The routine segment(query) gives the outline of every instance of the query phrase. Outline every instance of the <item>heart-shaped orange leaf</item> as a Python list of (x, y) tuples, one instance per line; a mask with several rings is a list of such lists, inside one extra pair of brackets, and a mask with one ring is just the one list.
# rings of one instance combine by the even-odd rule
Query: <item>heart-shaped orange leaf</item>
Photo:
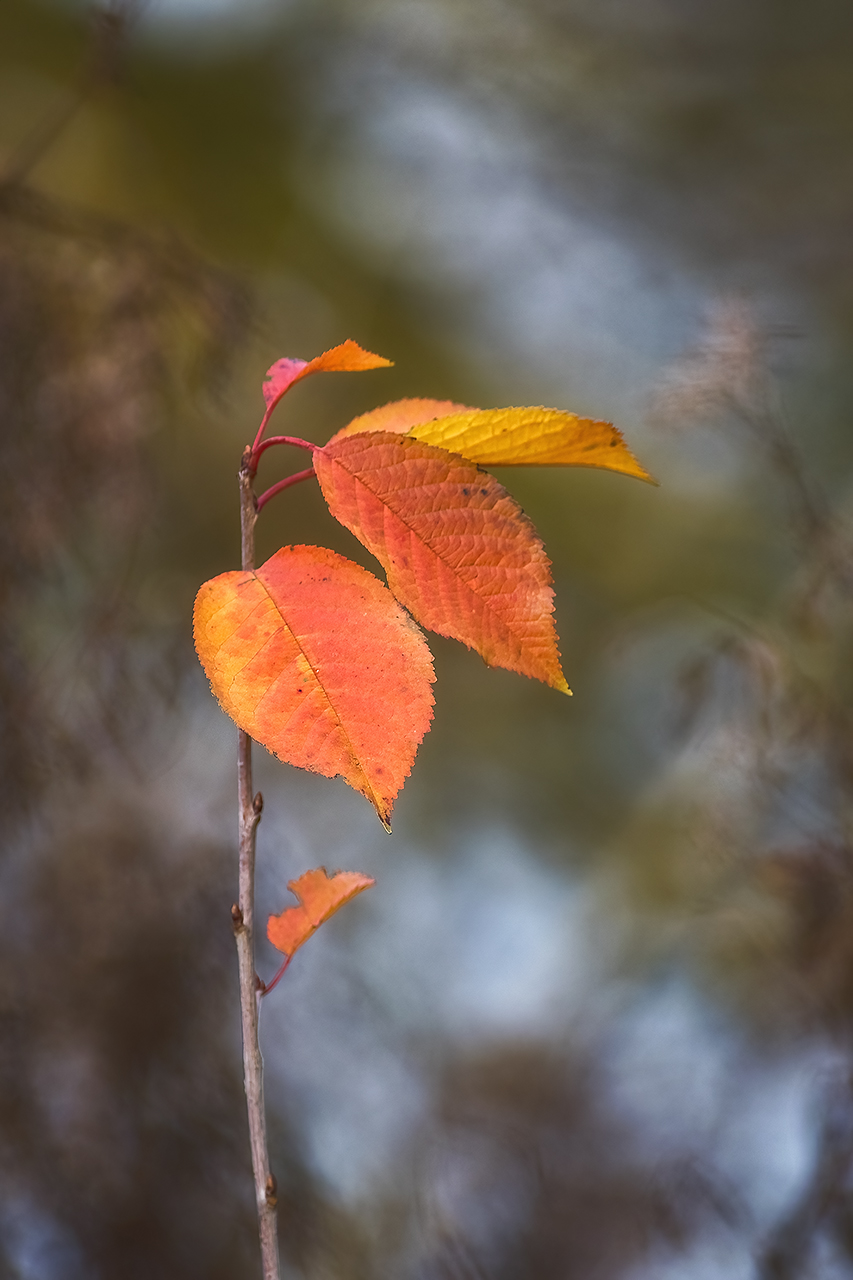
[(524, 407), (455, 412), (420, 424), (412, 423), (409, 434), (422, 441), (450, 450), (484, 466), (534, 465), (539, 466), (562, 465), (601, 468), (626, 474), (651, 483), (657, 483), (627, 448), (620, 431), (609, 422), (579, 417), (575, 414), (545, 407)]
[(394, 798), (404, 783), (432, 717), (432, 661), (424, 637), (384, 585), (369, 572), (324, 547), (284, 547), (257, 570), (227, 572), (203, 584), (195, 601), (194, 632), (198, 655), (221, 706), (243, 730), (286, 762), (328, 777), (340, 775), (373, 803), (386, 828)]
[(418, 425), (449, 416), (480, 412), (467, 406), (450, 401), (419, 398), (407, 398), (383, 405), (354, 419), (331, 438), (330, 443), (346, 436), (360, 433), (384, 431), (394, 433), (405, 434)]
[(561, 669), (553, 618), (553, 598), (548, 559), (533, 526), (518, 505), (495, 479), (462, 457), (404, 436), (376, 433), (347, 436), (314, 451), (314, 467), (331, 513), (357, 536), (385, 567), (390, 589), (423, 626), (475, 648), (489, 665), (501, 666), (541, 680), (564, 692), (569, 691)]
[(350, 339), (307, 362), (296, 358), (283, 358), (274, 363), (266, 373), (263, 391), (267, 412), (271, 411), (287, 390), (298, 381), (314, 373), (324, 371), (359, 371), (391, 366), (393, 362), (363, 349)]
[(330, 877), (322, 867), (308, 872), (288, 883), (288, 887), (299, 901), (299, 905), (285, 909), (281, 914), (268, 917), (267, 935), (271, 943), (289, 958), (332, 915), (359, 893), (375, 884), (372, 878), (360, 873), (340, 871)]

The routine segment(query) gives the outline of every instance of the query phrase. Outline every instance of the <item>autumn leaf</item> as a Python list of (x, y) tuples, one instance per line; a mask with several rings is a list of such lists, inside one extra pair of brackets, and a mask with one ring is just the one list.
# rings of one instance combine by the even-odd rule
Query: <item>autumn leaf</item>
[(288, 883), (288, 887), (299, 901), (299, 905), (287, 908), (280, 915), (271, 915), (268, 920), (267, 935), (271, 943), (289, 958), (329, 918), (356, 895), (375, 884), (372, 878), (357, 872), (339, 871), (330, 877), (322, 867), (308, 872)]
[(627, 448), (620, 431), (609, 422), (579, 417), (575, 414), (545, 407), (523, 407), (459, 412), (421, 424), (412, 424), (410, 434), (420, 440), (458, 453), (484, 466), (543, 466), (560, 465), (601, 468), (629, 475), (651, 483), (657, 483)]
[(308, 362), (294, 358), (283, 358), (274, 363), (266, 373), (263, 393), (268, 415), (287, 390), (298, 381), (312, 374), (323, 371), (360, 371), (392, 366), (393, 362), (363, 349), (353, 341), (349, 339)]
[(505, 489), (492, 477), (462, 457), (410, 438), (382, 432), (345, 437), (314, 451), (314, 467), (331, 513), (357, 536), (386, 569), (389, 588), (423, 626), (475, 648), (489, 665), (504, 667), (541, 680), (559, 690), (569, 692), (561, 669), (552, 614), (553, 598), (548, 560), (534, 527)]
[(483, 466), (548, 466), (559, 465), (600, 468), (632, 476), (653, 484), (657, 483), (628, 449), (620, 431), (610, 423), (544, 407), (503, 408), (488, 410), (472, 409), (446, 401), (411, 399), (392, 402), (356, 418), (334, 436), (329, 443), (357, 433), (385, 431), (404, 434), (459, 454)]
[(198, 655), (221, 706), (244, 731), (286, 762), (328, 777), (339, 775), (369, 799), (387, 828), (393, 801), (403, 784), (432, 718), (432, 661), (424, 637), (388, 591), (371, 573), (324, 547), (284, 547), (257, 570), (224, 573), (201, 586), (194, 608), (194, 633)]
[(329, 443), (353, 434), (384, 431), (393, 433), (406, 434), (413, 428), (437, 418), (443, 418), (453, 415), (476, 413), (480, 411), (451, 401), (419, 398), (408, 398), (385, 404), (354, 419), (332, 437)]

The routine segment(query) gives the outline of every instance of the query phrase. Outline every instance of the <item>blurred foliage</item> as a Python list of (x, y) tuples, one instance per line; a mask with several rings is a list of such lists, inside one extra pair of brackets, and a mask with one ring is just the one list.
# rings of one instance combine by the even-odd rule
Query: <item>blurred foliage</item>
[[(650, 267), (701, 281), (700, 295), (740, 292), (683, 339), (684, 357), (664, 376), (649, 421), (620, 424), (664, 485), (657, 493), (605, 474), (507, 473), (501, 477), (535, 519), (552, 557), (572, 704), (436, 641), (439, 713), (399, 812), (403, 836), (447, 859), (458, 832), (498, 821), (526, 838), (541, 862), (590, 886), (614, 959), (589, 998), (610, 1013), (553, 1026), (551, 1038), (472, 1046), (423, 1030), (406, 1043), (429, 1099), (428, 1114), (358, 1204), (344, 1203), (317, 1174), (304, 1124), (285, 1096), (272, 1098), (285, 1253), (304, 1276), (480, 1277), (685, 1275), (703, 1241), (721, 1250), (709, 1274), (848, 1276), (853, 1270), (851, 1071), (851, 799), (853, 795), (849, 498), (851, 378), (841, 352), (853, 326), (850, 218), (853, 16), (836, 0), (815, 3), (535, 0), (274, 4), (245, 22), (164, 23), (119, 2), (93, 14), (43, 0), (6, 0), (0, 10), (0, 510), (0, 779), (6, 903), (0, 1240), (2, 1274), (33, 1277), (256, 1274), (228, 925), (229, 831), (208, 837), (198, 804), (167, 778), (203, 694), (186, 622), (197, 582), (236, 563), (236, 461), (259, 416), (262, 371), (280, 354), (310, 356), (348, 336), (396, 361), (391, 372), (314, 380), (287, 409), (292, 429), (317, 440), (383, 399), (422, 394), (484, 405), (543, 396), (518, 348), (458, 343), (489, 283), (438, 261), (436, 228), (391, 232), (365, 153), (379, 152), (375, 116), (392, 128), (395, 93), (425, 90), (511, 141), (538, 198), (632, 243)], [(674, 1138), (623, 1114), (610, 1083), (616, 1033), (662, 976), (676, 973), (721, 1020), (719, 1037), (747, 1047), (713, 1097), (723, 1118), (753, 1076), (800, 1054), (830, 1054), (830, 1084), (817, 1083), (805, 1171), (780, 1208), (759, 1213), (760, 1173), (733, 1187), (713, 1133), (682, 1119)], [(290, 540), (321, 543), (368, 562), (304, 485), (259, 528), (261, 555)], [(404, 155), (398, 167), (420, 208), (423, 157)], [(509, 166), (495, 199), (519, 179)]]

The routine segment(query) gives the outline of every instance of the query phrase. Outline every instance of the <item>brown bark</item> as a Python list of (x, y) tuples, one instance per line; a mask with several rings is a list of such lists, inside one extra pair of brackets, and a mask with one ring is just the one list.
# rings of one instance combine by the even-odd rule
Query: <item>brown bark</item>
[[(269, 1166), (263, 1089), (263, 1063), (259, 1043), (259, 1002), (263, 989), (256, 975), (254, 956), (254, 889), (256, 833), (262, 810), (262, 796), (253, 794), (252, 775), (251, 738), (241, 730), (238, 739), (239, 837), (239, 899), (232, 912), (238, 954), (243, 1046), (244, 1080), (247, 1103), (254, 1183), (258, 1211), (263, 1280), (280, 1280), (276, 1208), (276, 1185)], [(254, 569), (254, 528), (257, 512), (246, 450), (240, 473), (242, 568)]]

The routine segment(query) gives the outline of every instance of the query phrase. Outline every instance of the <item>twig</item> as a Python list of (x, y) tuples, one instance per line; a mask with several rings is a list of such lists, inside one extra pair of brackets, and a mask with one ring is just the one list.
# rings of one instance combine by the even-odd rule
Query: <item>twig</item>
[[(276, 1184), (269, 1165), (263, 1090), (263, 1064), (258, 1037), (259, 1003), (263, 988), (256, 975), (254, 956), (254, 889), (256, 832), (262, 809), (262, 796), (253, 794), (251, 748), (251, 737), (241, 730), (238, 739), (239, 825), (239, 905), (231, 908), (238, 954), (243, 1043), (244, 1080), (247, 1103), (254, 1182), (258, 1212), (263, 1280), (280, 1280), (276, 1208)], [(254, 569), (254, 528), (257, 510), (249, 466), (251, 451), (244, 453), (239, 475), (240, 491), (242, 566), (245, 571)]]

